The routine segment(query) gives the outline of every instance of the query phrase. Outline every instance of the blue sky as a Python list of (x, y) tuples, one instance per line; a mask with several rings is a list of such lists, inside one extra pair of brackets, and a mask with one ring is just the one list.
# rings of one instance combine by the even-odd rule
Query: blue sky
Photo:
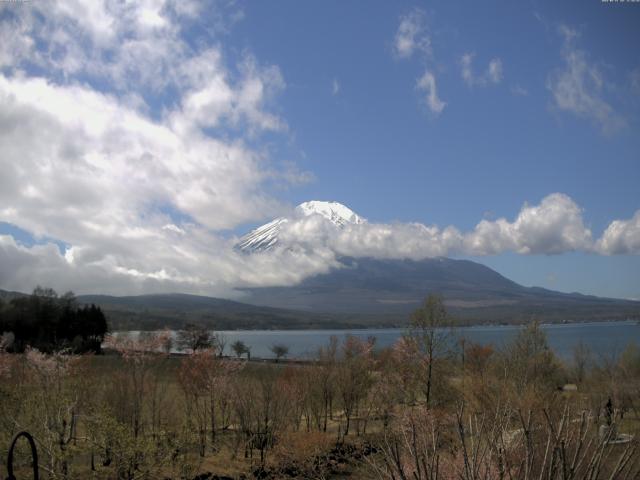
[[(264, 258), (253, 266), (227, 252), (235, 237), (311, 198), (339, 201), (394, 236), (394, 245), (404, 246), (412, 221), (440, 229), (409, 252), (411, 259), (440, 254), (477, 260), (526, 285), (628, 298), (640, 298), (640, 52), (640, 4), (632, 2), (391, 2), (383, 1), (173, 2), (169, 0), (122, 6), (116, 2), (7, 4), (0, 7), (0, 66), (5, 135), (0, 138), (6, 173), (0, 220), (4, 248), (0, 261), (18, 273), (0, 275), (0, 288), (22, 288), (51, 279), (77, 291), (190, 291), (220, 295), (238, 286), (290, 282), (329, 268), (325, 253), (294, 261), (295, 272), (271, 271), (283, 262)], [(366, 245), (361, 250), (391, 257), (388, 247)], [(441, 236), (448, 226), (460, 237), (452, 243)], [(615, 219), (624, 222), (608, 230)], [(487, 231), (477, 229), (485, 219)]]
[[(630, 127), (607, 136), (589, 120), (554, 111), (551, 95), (546, 86), (548, 74), (563, 65), (561, 54), (563, 40), (556, 28), (568, 24), (582, 33), (577, 45), (589, 53), (594, 64), (602, 63), (608, 79), (623, 87), (630, 72), (639, 67), (640, 55), (630, 47), (640, 41), (640, 36), (630, 17), (640, 20), (640, 9), (608, 5), (595, 2), (588, 16), (589, 2), (558, 10), (557, 1), (539, 5), (507, 2), (460, 4), (453, 2), (419, 4), (404, 2), (368, 2), (365, 15), (359, 2), (323, 2), (314, 6), (297, 2), (251, 3), (244, 21), (236, 27), (238, 40), (252, 45), (259, 56), (280, 65), (289, 87), (280, 105), (294, 132), (296, 143), (289, 155), (313, 172), (317, 181), (290, 193), (291, 201), (297, 202), (313, 197), (336, 198), (368, 217), (381, 220), (422, 221), (472, 228), (486, 212), (513, 218), (524, 201), (536, 202), (548, 193), (565, 192), (587, 210), (594, 229), (603, 230), (613, 216), (630, 217), (638, 207), (638, 191), (640, 139), (637, 128), (639, 98), (609, 97), (629, 118)], [(407, 61), (394, 58), (392, 47), (400, 16), (418, 6), (423, 7), (434, 32), (432, 38), (438, 80), (438, 93), (448, 104), (436, 119), (422, 104), (414, 86), (426, 63), (417, 57)], [(461, 55), (475, 51), (475, 69), (482, 69), (492, 57), (503, 59), (504, 77), (497, 86), (468, 88), (462, 79), (458, 63)], [(339, 81), (340, 93), (332, 95), (332, 79)], [(526, 96), (510, 93), (516, 86), (528, 90)], [(296, 157), (296, 148), (304, 152), (304, 158)]]

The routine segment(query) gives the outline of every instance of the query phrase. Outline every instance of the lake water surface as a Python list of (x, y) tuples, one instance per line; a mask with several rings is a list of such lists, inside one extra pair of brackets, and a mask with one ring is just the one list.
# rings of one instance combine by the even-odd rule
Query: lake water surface
[[(250, 347), (252, 357), (263, 358), (272, 358), (271, 345), (282, 344), (289, 347), (289, 358), (313, 358), (320, 346), (327, 345), (331, 336), (336, 336), (340, 341), (349, 334), (364, 339), (370, 336), (376, 337), (376, 346), (381, 347), (391, 346), (400, 336), (406, 333), (406, 329), (387, 329), (321, 330), (263, 330), (241, 331), (217, 331), (227, 340), (225, 355), (233, 355), (230, 345), (238, 339)], [(618, 321), (614, 322), (601, 322), (543, 325), (550, 346), (560, 357), (569, 358), (575, 346), (581, 342), (587, 346), (595, 356), (609, 356), (618, 354), (630, 343), (640, 344), (640, 325), (633, 321)], [(472, 342), (483, 344), (490, 344), (499, 349), (513, 339), (522, 327), (518, 326), (473, 326), (456, 328), (454, 335)], [(139, 332), (129, 332), (135, 335)]]

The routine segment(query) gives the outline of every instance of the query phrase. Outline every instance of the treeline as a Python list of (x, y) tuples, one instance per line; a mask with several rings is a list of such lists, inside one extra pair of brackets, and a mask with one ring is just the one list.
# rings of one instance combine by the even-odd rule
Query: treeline
[(107, 321), (101, 309), (94, 305), (80, 306), (73, 292), (68, 292), (60, 296), (51, 288), (36, 287), (31, 295), (18, 297), (5, 302), (0, 299), (0, 331), (3, 335), (5, 349), (10, 352), (22, 352), (28, 347), (49, 353), (56, 351), (66, 350), (73, 353), (100, 352), (102, 343), (108, 330)]

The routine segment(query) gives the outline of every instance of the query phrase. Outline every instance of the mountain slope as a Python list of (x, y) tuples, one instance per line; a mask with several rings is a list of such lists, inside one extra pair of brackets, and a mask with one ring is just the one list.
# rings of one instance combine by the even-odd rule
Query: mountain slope
[(253, 304), (289, 308), (311, 312), (324, 312), (338, 314), (359, 314), (397, 318), (405, 317), (417, 307), (428, 293), (441, 293), (450, 311), (459, 317), (474, 321), (507, 322), (529, 319), (533, 316), (541, 320), (555, 321), (623, 318), (640, 316), (640, 302), (557, 292), (537, 287), (523, 287), (485, 266), (472, 261), (438, 258), (419, 261), (405, 260), (380, 260), (368, 258), (343, 258), (344, 267), (312, 277), (293, 287), (247, 289), (248, 296), (243, 300)]
[(194, 295), (174, 293), (132, 296), (82, 295), (77, 298), (80, 303), (99, 305), (105, 312), (112, 330), (159, 329), (167, 327), (176, 329), (183, 328), (186, 323), (195, 323), (221, 330), (246, 329), (294, 329), (364, 327), (368, 324), (357, 318), (350, 318), (346, 316), (307, 312), (301, 312), (285, 309), (253, 305), (224, 299)]

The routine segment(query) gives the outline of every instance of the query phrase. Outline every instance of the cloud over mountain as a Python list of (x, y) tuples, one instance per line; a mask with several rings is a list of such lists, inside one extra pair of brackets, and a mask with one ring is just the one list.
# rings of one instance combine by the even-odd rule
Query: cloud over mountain
[[(430, 257), (460, 254), (477, 256), (498, 254), (509, 252), (528, 255), (539, 254), (551, 255), (577, 251), (596, 253), (637, 253), (640, 240), (640, 211), (630, 221), (613, 221), (599, 241), (594, 242), (591, 230), (585, 226), (581, 207), (566, 194), (555, 193), (545, 196), (537, 206), (525, 203), (513, 222), (503, 217), (493, 221), (482, 220), (470, 232), (462, 232), (454, 226), (442, 227), (417, 223), (398, 223), (384, 224), (361, 221), (355, 222), (342, 222), (338, 226), (323, 214), (311, 211), (306, 215), (278, 219), (276, 229), (273, 222), (253, 231), (263, 235), (259, 250), (299, 249), (310, 252), (328, 249), (340, 256), (386, 258), (406, 258), (418, 260)], [(251, 251), (255, 250), (254, 245), (249, 242), (242, 247)]]

